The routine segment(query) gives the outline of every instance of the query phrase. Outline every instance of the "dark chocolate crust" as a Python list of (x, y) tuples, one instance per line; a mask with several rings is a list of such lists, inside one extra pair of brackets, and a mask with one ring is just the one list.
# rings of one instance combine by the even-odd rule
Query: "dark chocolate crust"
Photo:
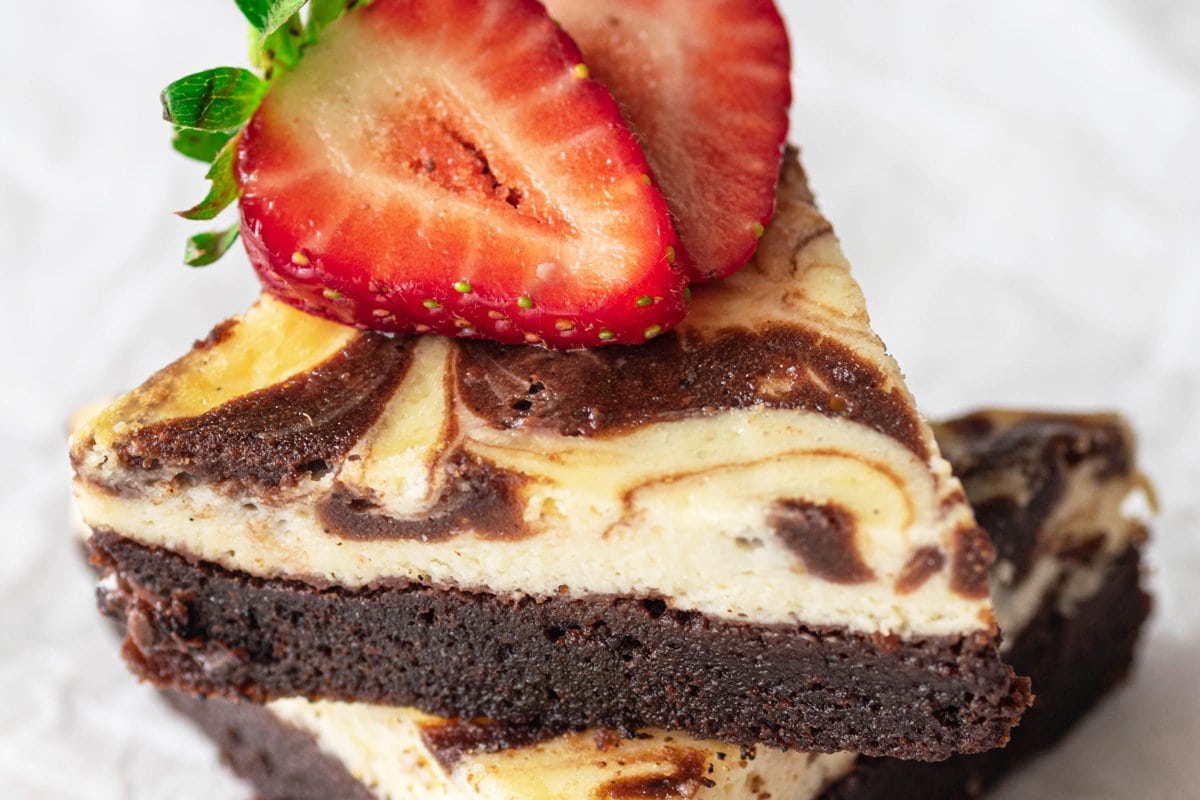
[[(861, 757), (851, 773), (827, 789), (820, 800), (958, 800), (976, 797), (1025, 761), (1057, 742), (1129, 670), (1140, 626), (1148, 613), (1149, 599), (1139, 587), (1138, 551), (1132, 548), (1111, 567), (1101, 591), (1081, 604), (1070, 617), (1060, 614), (1052, 598), (1046, 601), (1027, 629), (1016, 640), (1009, 656), (1021, 670), (1032, 674), (1040, 695), (1034, 707), (1027, 712), (1007, 748), (969, 756), (957, 756), (939, 764)], [(264, 800), (311, 800), (335, 797), (357, 800), (372, 796), (350, 776), (342, 764), (321, 753), (311, 735), (287, 725), (257, 705), (214, 698), (200, 700), (174, 692), (165, 692), (170, 702), (193, 719), (219, 745), (223, 757), (235, 772), (252, 783)]]
[(939, 765), (885, 758), (860, 758), (852, 773), (828, 789), (819, 800), (965, 800), (978, 797), (1015, 768), (1058, 742), (1100, 697), (1125, 678), (1131, 667), (1138, 634), (1151, 608), (1150, 598), (1139, 586), (1140, 559), (1137, 547), (1130, 547), (1109, 569), (1101, 590), (1079, 606), (1071, 616), (1064, 616), (1053, 601), (1046, 601), (1007, 655), (1016, 670), (1031, 676), (1038, 700), (1025, 714), (1006, 748), (973, 755), (957, 755)]
[(440, 716), (486, 717), (549, 734), (575, 729), (659, 727), (746, 746), (756, 743), (829, 753), (844, 750), (931, 760), (1001, 745), (1030, 699), (1028, 684), (998, 659), (993, 634), (903, 640), (829, 628), (741, 623), (670, 609), (662, 599), (613, 597), (521, 599), (416, 585), (391, 585), (356, 591), (257, 578), (151, 548), (102, 530), (90, 539), (93, 564), (109, 579), (101, 597), (102, 610), (126, 624), (125, 657), (135, 672), (158, 686), (262, 701), (294, 695), (415, 707)]

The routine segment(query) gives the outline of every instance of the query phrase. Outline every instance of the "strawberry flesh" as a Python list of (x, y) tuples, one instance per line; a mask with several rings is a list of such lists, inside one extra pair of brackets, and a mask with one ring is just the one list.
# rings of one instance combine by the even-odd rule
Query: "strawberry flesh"
[(584, 59), (536, 0), (377, 0), (332, 24), (291, 73), (280, 76), (239, 138), (236, 164), (244, 238), (251, 261), (268, 291), (295, 306), (349, 324), (385, 331), (422, 332), (571, 348), (645, 341), (683, 318), (686, 275), (675, 258), (679, 247), (667, 208), (647, 161), (608, 91), (579, 67)]
[(692, 280), (703, 281), (725, 276), (746, 264), (774, 210), (776, 186), (788, 124), (787, 111), (791, 101), (789, 47), (785, 26), (772, 0), (545, 0), (550, 13), (578, 43), (592, 74), (610, 88), (639, 137), (670, 205), (683, 247), (681, 253)]

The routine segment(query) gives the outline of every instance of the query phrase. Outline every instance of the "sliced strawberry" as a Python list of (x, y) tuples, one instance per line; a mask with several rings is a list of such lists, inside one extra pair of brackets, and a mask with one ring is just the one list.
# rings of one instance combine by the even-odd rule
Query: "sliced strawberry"
[(786, 29), (772, 0), (544, 0), (551, 14), (579, 44), (592, 74), (609, 87), (637, 133), (666, 196), (678, 228), (687, 266), (694, 281), (725, 276), (742, 266), (753, 253), (764, 226), (773, 214), (775, 191), (788, 124), (787, 113), (790, 102), (790, 58)]
[(683, 317), (685, 274), (675, 265), (677, 245), (668, 210), (641, 150), (604, 85), (588, 78), (577, 48), (535, 0), (378, 0), (332, 24), (291, 73), (279, 77), (240, 137), (236, 163), (244, 237), (251, 260), (268, 289), (287, 302), (339, 321), (380, 330), (425, 332), (563, 347), (642, 342), (675, 324)]

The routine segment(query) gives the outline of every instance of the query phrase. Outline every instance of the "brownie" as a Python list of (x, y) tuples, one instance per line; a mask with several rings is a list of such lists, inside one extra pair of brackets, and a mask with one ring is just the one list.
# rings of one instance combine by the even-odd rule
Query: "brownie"
[(334, 326), (267, 297), (84, 424), (72, 438), (76, 494), (104, 591), (103, 607), (127, 627), (126, 655), (135, 672), (161, 686), (261, 701), (294, 695), (407, 707), (447, 716), (485, 716), (548, 734), (586, 728), (667, 728), (745, 746), (766, 744), (814, 752), (847, 751), (933, 760), (1001, 746), (1030, 700), (1029, 684), (1005, 664), (987, 577), (996, 552), (876, 334), (830, 224), (816, 208), (795, 151), (786, 153), (776, 211), (750, 264), (719, 284), (695, 287), (686, 321), (646, 345), (562, 352), (431, 337), (393, 337)]
[[(859, 751), (938, 760), (956, 749), (984, 750), (1000, 739), (1026, 706), (1028, 684), (998, 659), (988, 638), (935, 637), (885, 640), (844, 629), (740, 623), (672, 609), (660, 598), (520, 599), (417, 585), (381, 586), (359, 591), (256, 578), (100, 531), (89, 539), (94, 564), (108, 579), (101, 609), (128, 626), (124, 654), (135, 674), (161, 687), (264, 702), (274, 698), (300, 696), (421, 708), (439, 716), (484, 716), (549, 734), (594, 727), (631, 731), (646, 726), (684, 730), (699, 737), (743, 744), (790, 745), (779, 731), (808, 730), (813, 750), (836, 752), (866, 741)], [(779, 702), (785, 693), (799, 702)]]
[[(102, 610), (126, 625), (125, 657), (137, 674), (161, 687), (263, 702), (288, 695), (417, 708), (441, 716), (482, 716), (544, 736), (587, 728), (634, 729), (653, 726), (740, 745), (793, 746), (786, 732), (806, 731), (807, 750), (937, 760), (955, 751), (982, 751), (1001, 741), (1028, 701), (1028, 685), (999, 660), (988, 637), (885, 638), (839, 628), (734, 621), (671, 608), (666, 598), (613, 596), (529, 598), (396, 581), (358, 590), (253, 576), (132, 541), (111, 531), (97, 531), (89, 540), (93, 562), (103, 575)], [(987, 506), (998, 549), (1028, 572), (1027, 561), (1045, 550), (1045, 526), (1065, 493), (1068, 476), (1086, 467), (1088, 482), (1132, 474), (1129, 440), (1116, 418), (993, 414), (970, 415), (939, 427), (948, 452)], [(1024, 482), (1028, 503), (1010, 502), (987, 487), (1005, 484), (1014, 469)]]
[[(1018, 669), (1031, 675), (1039, 695), (1006, 748), (973, 755), (959, 755), (940, 763), (859, 757), (850, 772), (819, 793), (818, 800), (957, 800), (977, 797), (1022, 764), (1056, 744), (1095, 703), (1124, 678), (1130, 668), (1139, 631), (1150, 609), (1150, 600), (1140, 586), (1139, 551), (1132, 546), (1108, 567), (1102, 587), (1068, 614), (1062, 613), (1055, 594), (1046, 598), (1031, 623), (1015, 640), (1007, 655)], [(260, 705), (213, 696), (203, 699), (171, 690), (162, 692), (171, 704), (194, 720), (217, 744), (226, 763), (254, 786), (264, 800), (323, 800), (330, 797), (371, 798), (375, 796), (352, 776), (341, 762), (322, 751), (310, 733), (287, 724)], [(638, 796), (677, 796), (670, 793)], [(786, 800), (810, 800), (806, 796)]]

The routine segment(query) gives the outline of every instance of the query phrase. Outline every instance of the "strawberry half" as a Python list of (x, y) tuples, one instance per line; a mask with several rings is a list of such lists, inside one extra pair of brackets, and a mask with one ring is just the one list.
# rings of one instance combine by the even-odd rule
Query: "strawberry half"
[(594, 76), (610, 88), (638, 135), (673, 212), (691, 279), (703, 281), (725, 276), (746, 264), (774, 210), (776, 186), (788, 124), (787, 113), (791, 101), (789, 44), (784, 24), (772, 0), (544, 0), (548, 10), (578, 43)]
[(269, 291), (291, 304), (338, 321), (379, 330), (424, 332), (562, 347), (587, 347), (613, 342), (641, 343), (683, 318), (686, 275), (675, 265), (677, 242), (665, 202), (653, 182), (651, 169), (607, 89), (588, 77), (577, 48), (535, 0), (377, 0), (330, 25), (292, 71), (278, 78), (240, 136), (236, 161), (244, 239), (252, 263)]

